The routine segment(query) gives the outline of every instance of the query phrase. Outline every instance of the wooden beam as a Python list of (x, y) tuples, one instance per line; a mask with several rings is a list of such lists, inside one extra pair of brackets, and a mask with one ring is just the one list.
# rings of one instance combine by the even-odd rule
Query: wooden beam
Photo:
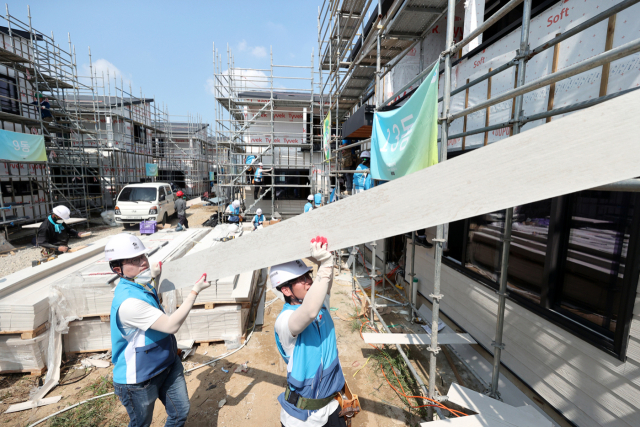
[[(491, 99), (492, 77), (488, 77), (487, 95), (487, 99)], [(490, 107), (486, 107), (485, 123), (485, 127), (489, 126), (490, 116)], [(488, 138), (489, 134), (487, 130), (484, 133), (484, 145), (485, 147), (488, 143)], [(494, 69), (490, 68), (489, 71), (490, 72)], [(515, 100), (514, 103), (515, 105)]]
[[(613, 46), (614, 35), (615, 31), (616, 21), (617, 14), (609, 17), (608, 22), (606, 38), (605, 47), (605, 52), (611, 50)], [(607, 95), (608, 82), (609, 78), (610, 70), (610, 62), (603, 65), (602, 72), (601, 82), (599, 94), (600, 97)]]
[[(556, 72), (558, 67), (560, 48), (561, 43), (557, 43), (554, 47), (553, 57), (552, 64), (552, 73)], [(552, 110), (554, 105), (555, 95), (556, 83), (552, 83), (549, 87), (549, 92), (547, 110), (548, 111)], [(548, 117), (545, 122), (548, 123), (552, 121), (552, 117)], [(556, 36), (560, 35), (559, 32)]]

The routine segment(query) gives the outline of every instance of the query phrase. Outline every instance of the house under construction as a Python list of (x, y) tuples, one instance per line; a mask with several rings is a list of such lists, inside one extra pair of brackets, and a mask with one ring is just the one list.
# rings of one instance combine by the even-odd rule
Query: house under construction
[[(488, 395), (499, 397), (497, 372), (501, 362), (542, 400), (576, 426), (632, 425), (640, 423), (636, 402), (640, 395), (636, 374), (640, 365), (638, 325), (638, 298), (640, 225), (638, 181), (630, 181), (536, 202), (416, 232), (404, 241), (398, 254), (391, 238), (366, 245), (370, 255), (386, 260), (404, 256), (406, 282), (414, 284), (413, 305), (419, 293), (433, 303), (434, 322), (440, 310), (468, 333), (494, 357), (494, 374), (485, 378)], [(321, 96), (329, 100), (331, 112), (337, 119), (333, 133), (351, 141), (347, 149), (369, 149), (374, 112), (399, 108), (410, 97), (435, 65), (439, 67), (440, 113), (439, 162), (458, 156), (635, 90), (640, 84), (637, 26), (638, 1), (614, 1), (474, 0), (463, 2), (439, 0), (353, 1), (324, 1), (318, 17), (319, 59), (323, 80)], [(435, 348), (432, 340), (430, 376), (435, 373)], [(425, 394), (435, 396), (431, 382)], [(343, 150), (336, 151), (338, 165)]]
[[(68, 48), (61, 48), (56, 39), (32, 28), (30, 10), (26, 23), (8, 12), (0, 29), (2, 40), (0, 74), (0, 85), (2, 130), (44, 136), (47, 156), (47, 162), (0, 162), (0, 196), (2, 225), (6, 239), (22, 235), (20, 225), (46, 218), (54, 204), (63, 204), (69, 207), (74, 217), (89, 218), (114, 207), (117, 195), (126, 184), (157, 180), (168, 180), (184, 190), (187, 195), (197, 197), (211, 190), (209, 171), (213, 169), (214, 151), (207, 125), (199, 115), (190, 114), (184, 117), (170, 116), (167, 105), (158, 105), (154, 98), (135, 93), (121, 77), (96, 71), (89, 51), (89, 76), (78, 75), (75, 46), (68, 39)], [(159, 177), (147, 176), (146, 164), (159, 164)]]

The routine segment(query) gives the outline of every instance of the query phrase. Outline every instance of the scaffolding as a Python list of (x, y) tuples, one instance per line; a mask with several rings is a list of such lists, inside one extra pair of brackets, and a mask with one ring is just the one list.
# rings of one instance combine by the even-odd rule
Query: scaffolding
[[(329, 109), (335, 112), (335, 135), (339, 135), (340, 124), (366, 103), (373, 103), (378, 111), (399, 105), (410, 96), (435, 65), (440, 67), (440, 107), (439, 162), (446, 161), (448, 151), (471, 150), (469, 136), (481, 135), (480, 146), (489, 144), (489, 132), (498, 131), (501, 138), (519, 134), (525, 125), (535, 126), (550, 122), (552, 118), (593, 106), (636, 89), (637, 87), (621, 87), (609, 94), (609, 81), (613, 69), (612, 62), (640, 52), (640, 39), (614, 46), (615, 19), (617, 14), (636, 4), (639, 0), (627, 0), (595, 13), (592, 18), (581, 20), (565, 32), (554, 34), (533, 49), (529, 45), (532, 15), (554, 6), (555, 2), (542, 2), (532, 13), (532, 0), (511, 0), (463, 36), (454, 37), (456, 0), (398, 0), (391, 2), (380, 1), (376, 7), (366, 0), (325, 0), (318, 12), (318, 26), (320, 97), (329, 97)], [(520, 5), (522, 16), (519, 28), (519, 42), (514, 55), (505, 55), (486, 72), (461, 81), (455, 68), (464, 66), (463, 60), (478, 53), (482, 46), (468, 53), (461, 50)], [(486, 392), (491, 397), (500, 398), (498, 387), (504, 318), (513, 207), (504, 212), (504, 226), (500, 235), (501, 245), (497, 317), (495, 337), (492, 381)], [(573, 63), (564, 67), (558, 67), (559, 45), (602, 22), (608, 22), (604, 49), (601, 53), (586, 55), (584, 59), (571, 58)], [(436, 378), (436, 356), (438, 352), (438, 325), (441, 294), (440, 279), (443, 253), (447, 238), (447, 223), (436, 227), (434, 280), (433, 291), (430, 295), (432, 308), (429, 378)], [(595, 74), (600, 89), (598, 94), (578, 102), (571, 100), (561, 107), (555, 106), (553, 96), (562, 81), (601, 67), (601, 72)], [(384, 91), (385, 79), (410, 51), (419, 54), (419, 70), (403, 87)], [(540, 89), (546, 89), (549, 95), (544, 110), (525, 114), (524, 96)], [(527, 64), (539, 55), (552, 51), (553, 62), (550, 69), (527, 78)], [(414, 286), (415, 231), (411, 238), (413, 243), (411, 254), (404, 254), (412, 288), (410, 305), (416, 314), (417, 290)], [(437, 399), (434, 380), (425, 385), (399, 346), (399, 351), (423, 392), (428, 398)], [(423, 46), (430, 38), (440, 53), (432, 64), (425, 66)], [(491, 80), (497, 77), (510, 79), (511, 87), (495, 95), (491, 93)], [(378, 277), (373, 267), (371, 279), (371, 323), (375, 315), (382, 320), (377, 310), (375, 282)], [(346, 148), (371, 146), (371, 139), (365, 139), (334, 151), (329, 160), (340, 162), (340, 153)], [(613, 191), (638, 191), (637, 179), (635, 184), (606, 186), (598, 189)], [(469, 92), (488, 83), (488, 90), (484, 86), (485, 99), (470, 103)], [(489, 118), (490, 108), (501, 104), (509, 117), (499, 119)], [(481, 126), (472, 126), (469, 117), (476, 112), (486, 112)], [(444, 40), (437, 39), (434, 29), (439, 25), (446, 28)], [(383, 248), (383, 276), (386, 280), (386, 253)], [(372, 242), (372, 266), (376, 259), (376, 245)], [(456, 103), (451, 103), (455, 94), (463, 99)], [(429, 407), (429, 418), (433, 418), (433, 410)], [(357, 261), (355, 247), (351, 253)], [(618, 63), (620, 70), (626, 65)], [(452, 74), (455, 86), (452, 90)], [(389, 331), (383, 321), (384, 330)]]
[[(14, 162), (3, 162), (0, 171), (0, 203), (2, 207), (2, 225), (8, 239), (9, 233), (8, 227), (45, 217), (54, 204), (64, 204), (70, 207), (72, 215), (87, 217), (93, 212), (101, 209), (101, 195), (95, 191), (94, 183), (99, 177), (98, 171), (92, 166), (97, 156), (84, 148), (96, 139), (95, 132), (84, 127), (77, 112), (71, 106), (69, 102), (78, 96), (80, 90), (91, 90), (90, 86), (79, 80), (74, 47), (68, 37), (68, 51), (54, 40), (53, 33), (49, 36), (34, 29), (31, 24), (31, 14), (28, 8), (28, 21), (24, 22), (9, 13), (8, 5), (3, 19), (5, 26), (0, 27), (2, 42), (0, 49), (0, 96), (2, 129), (23, 133), (43, 135), (48, 159), (46, 163)], [(47, 110), (41, 109), (45, 100), (51, 107)], [(41, 96), (42, 101), (36, 101), (36, 96)]]
[[(153, 97), (145, 97), (142, 92), (135, 94), (130, 83), (108, 71), (99, 73), (93, 62), (90, 48), (88, 75), (79, 75), (75, 47), (68, 36), (68, 48), (61, 48), (54, 38), (33, 28), (31, 24), (31, 12), (28, 7), (28, 21), (24, 22), (10, 14), (7, 5), (4, 26), (0, 26), (0, 121), (2, 129), (44, 136), (47, 162), (0, 162), (0, 218), (7, 240), (21, 236), (19, 224), (45, 219), (54, 205), (63, 204), (70, 208), (73, 217), (89, 218), (114, 207), (118, 193), (126, 184), (159, 180), (173, 183), (189, 197), (203, 196), (211, 187), (210, 171), (214, 170), (215, 149), (211, 131), (200, 115), (171, 116), (165, 104), (159, 105)], [(37, 94), (50, 104), (49, 110), (42, 110), (35, 100)], [(158, 165), (158, 176), (147, 176), (147, 165)]]
[[(320, 107), (318, 98), (314, 96), (314, 57), (312, 52), (310, 66), (275, 65), (270, 51), (270, 68), (264, 69), (236, 68), (232, 51), (227, 47), (226, 70), (221, 55), (213, 46), (214, 90), (216, 104), (213, 137), (215, 145), (217, 172), (216, 192), (221, 212), (224, 204), (235, 199), (243, 200), (245, 213), (252, 213), (259, 208), (266, 214), (295, 215), (301, 213), (308, 194), (313, 194), (316, 187), (317, 174), (314, 165), (320, 163), (319, 142), (321, 138)], [(253, 176), (260, 162), (264, 168), (264, 181), (260, 183), (255, 182)]]

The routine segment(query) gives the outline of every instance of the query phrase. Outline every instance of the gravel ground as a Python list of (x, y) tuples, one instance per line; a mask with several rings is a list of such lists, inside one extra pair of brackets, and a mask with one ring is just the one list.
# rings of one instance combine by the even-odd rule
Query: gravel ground
[[(37, 260), (41, 258), (40, 249), (31, 245), (31, 237), (26, 238), (11, 242), (17, 249), (11, 253), (0, 255), (0, 278), (4, 277), (25, 268), (31, 268), (31, 264), (33, 260)], [(109, 227), (105, 225), (97, 225), (91, 224), (88, 228), (78, 227), (80, 232), (88, 231), (92, 231), (92, 236), (82, 239), (71, 239), (69, 243), (71, 247), (77, 246), (99, 240), (105, 237), (120, 233), (124, 231), (132, 233), (136, 235), (140, 235), (139, 231), (134, 229), (124, 229), (121, 227)], [(217, 207), (205, 207), (201, 205), (197, 205), (191, 207), (187, 212), (187, 217), (191, 227), (198, 227), (216, 211)], [(169, 218), (169, 222), (174, 228), (178, 222), (177, 218)]]

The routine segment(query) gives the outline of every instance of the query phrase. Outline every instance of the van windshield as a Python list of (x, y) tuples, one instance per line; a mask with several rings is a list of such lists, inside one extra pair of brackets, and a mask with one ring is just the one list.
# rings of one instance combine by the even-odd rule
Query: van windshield
[(157, 189), (150, 187), (125, 187), (120, 194), (117, 201), (121, 201), (140, 202), (138, 201), (152, 202), (157, 199)]

